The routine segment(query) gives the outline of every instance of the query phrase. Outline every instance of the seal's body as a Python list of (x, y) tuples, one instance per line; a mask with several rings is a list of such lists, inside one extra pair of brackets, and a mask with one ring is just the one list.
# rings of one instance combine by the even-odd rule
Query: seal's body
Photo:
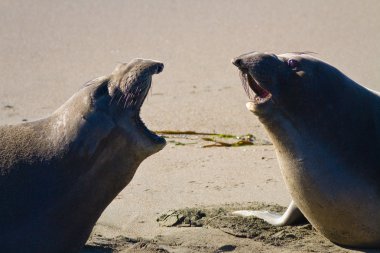
[(129, 63), (118, 66), (111, 75), (93, 80), (75, 94), (62, 106), (50, 116), (38, 121), (16, 125), (0, 127), (0, 244), (3, 252), (56, 252), (69, 253), (79, 251), (88, 238), (95, 223), (105, 208), (130, 181), (139, 165), (145, 158), (162, 149), (165, 145), (165, 140), (151, 132), (145, 127), (139, 116), (140, 108), (151, 85), (152, 75), (162, 71), (164, 64), (149, 60), (136, 59)]
[(380, 95), (354, 82), (335, 68), (313, 57), (300, 53), (278, 55), (258, 53), (249, 53), (236, 58), (232, 61), (241, 71), (242, 79), (250, 96), (252, 91), (256, 94), (246, 107), (256, 114), (266, 129), (275, 146), (278, 160), (283, 177), (292, 197), (293, 201), (286, 213), (281, 217), (268, 213), (257, 211), (238, 211), (237, 214), (258, 216), (275, 225), (287, 225), (298, 220), (304, 215), (311, 224), (331, 241), (342, 245), (358, 247), (380, 247)]

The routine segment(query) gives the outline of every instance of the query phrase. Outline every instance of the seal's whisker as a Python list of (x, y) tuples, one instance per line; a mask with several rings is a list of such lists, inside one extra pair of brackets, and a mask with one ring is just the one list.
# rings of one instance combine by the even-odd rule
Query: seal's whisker
[(148, 91), (151, 97), (152, 95), (153, 97), (153, 90), (152, 92), (153, 88), (150, 83), (149, 85), (149, 89), (148, 87), (149, 90)]
[(118, 106), (120, 102), (124, 95), (122, 94), (121, 94), (117, 102), (117, 104)]
[(248, 74), (241, 71), (239, 72), (242, 83), (242, 85), (249, 99), (252, 99), (252, 95), (251, 90), (248, 84), (248, 78), (247, 76)]
[(311, 51), (309, 51), (305, 50), (307, 51), (295, 52), (289, 52), (291, 53), (300, 55), (309, 54), (318, 54), (318, 53)]
[(128, 92), (125, 96), (125, 101), (126, 99), (125, 103), (130, 100), (131, 94), (129, 93)]
[(136, 93), (136, 98), (133, 102), (133, 105), (136, 105), (138, 101), (138, 99), (140, 96), (142, 89), (141, 87), (138, 87)]
[[(147, 94), (148, 94), (149, 93), (151, 97), (153, 94), (152, 87), (151, 82), (152, 84), (152, 79), (151, 79), (146, 82), (146, 86), (145, 89), (147, 89)], [(146, 97), (147, 100), (148, 98), (148, 97), (146, 94), (145, 98)]]
[[(151, 88), (152, 79), (150, 78), (145, 79), (147, 80), (143, 80), (132, 85), (126, 85), (126, 89), (123, 93), (123, 98), (124, 100), (123, 105), (123, 109), (126, 109), (133, 106), (137, 106), (138, 104), (142, 104), (142, 103), (146, 98)], [(119, 104), (120, 102), (120, 97), (118, 103)]]
[(129, 102), (128, 100), (128, 105), (127, 106), (129, 107), (133, 105), (133, 102), (134, 98), (132, 98)]
[(135, 98), (135, 92), (132, 91), (131, 88), (128, 91), (127, 96), (126, 94), (125, 108), (126, 108), (130, 107), (132, 103)]
[(128, 100), (127, 95), (128, 94), (123, 94), (124, 106), (126, 102)]
[(111, 105), (113, 101), (115, 96), (111, 96), (111, 98), (109, 104), (110, 105)]
[(127, 96), (126, 102), (125, 105), (126, 108), (130, 107), (132, 105), (133, 101), (135, 98), (135, 92), (130, 91)]
[(129, 95), (128, 93), (125, 97), (124, 106), (123, 104), (123, 109), (126, 109), (127, 108), (127, 104), (129, 96)]

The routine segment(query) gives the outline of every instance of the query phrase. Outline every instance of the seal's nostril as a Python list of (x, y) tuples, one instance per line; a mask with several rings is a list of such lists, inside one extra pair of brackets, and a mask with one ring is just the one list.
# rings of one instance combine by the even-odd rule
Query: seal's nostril
[(164, 65), (165, 64), (160, 63), (159, 65), (158, 63), (157, 70), (157, 74), (163, 71)]
[(242, 60), (238, 58), (237, 59), (233, 59), (232, 62), (235, 66), (240, 67), (242, 63)]

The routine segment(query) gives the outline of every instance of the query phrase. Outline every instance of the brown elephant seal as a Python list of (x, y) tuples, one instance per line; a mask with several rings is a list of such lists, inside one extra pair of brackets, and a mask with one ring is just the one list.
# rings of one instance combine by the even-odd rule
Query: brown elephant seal
[[(253, 211), (238, 211), (237, 214), (258, 216), (275, 225), (286, 225), (296, 222), (304, 215), (311, 224), (326, 237), (333, 242), (341, 245), (353, 247), (380, 247), (380, 95), (356, 83), (332, 66), (311, 56), (300, 53), (291, 53), (279, 55), (253, 52), (237, 57), (232, 61), (240, 70), (245, 88), (252, 99), (246, 107), (257, 116), (266, 129), (275, 147), (282, 174), (293, 201), (282, 217), (272, 213)], [(252, 91), (256, 95), (251, 97)]]
[(65, 253), (78, 252), (87, 240), (94, 225), (105, 208), (130, 181), (140, 163), (146, 158), (162, 149), (166, 144), (165, 139), (156, 135), (146, 128), (139, 115), (140, 109), (151, 86), (152, 75), (160, 73), (163, 69), (163, 64), (152, 60), (136, 59), (127, 64), (121, 64), (108, 76), (98, 78), (88, 83), (50, 116), (34, 122), (0, 127), (0, 245), (2, 252)]

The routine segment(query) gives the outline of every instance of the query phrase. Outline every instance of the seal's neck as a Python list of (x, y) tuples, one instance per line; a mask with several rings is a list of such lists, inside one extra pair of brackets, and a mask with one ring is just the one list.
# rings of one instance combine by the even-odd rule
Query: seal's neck
[[(277, 150), (280, 166), (286, 169), (305, 169), (310, 171), (319, 167), (330, 168), (334, 162), (341, 169), (350, 169), (360, 177), (360, 169), (367, 168), (367, 171), (373, 171), (380, 166), (378, 158), (378, 150), (380, 150), (380, 96), (351, 81), (352, 85), (346, 86), (339, 95), (324, 104), (314, 102), (310, 107), (304, 109), (286, 110), (282, 108), (273, 107), (269, 114), (259, 115), (260, 120), (266, 129)], [(318, 161), (318, 166), (307, 162), (312, 161)], [(371, 148), (367, 147), (370, 142)]]

